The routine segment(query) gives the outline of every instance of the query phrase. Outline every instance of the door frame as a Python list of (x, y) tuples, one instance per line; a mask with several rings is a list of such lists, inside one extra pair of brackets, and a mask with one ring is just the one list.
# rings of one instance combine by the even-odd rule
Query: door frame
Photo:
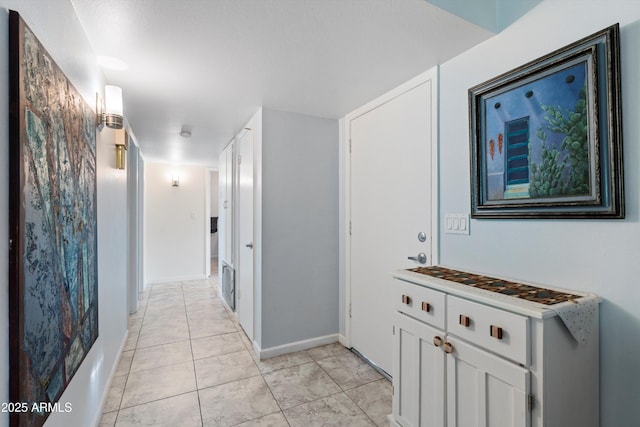
[(431, 132), (432, 143), (431, 148), (431, 181), (432, 185), (431, 194), (431, 230), (431, 248), (432, 260), (431, 264), (436, 265), (439, 261), (439, 173), (438, 169), (439, 161), (438, 155), (439, 135), (439, 67), (437, 66), (400, 85), (372, 101), (353, 111), (340, 120), (340, 169), (342, 173), (340, 189), (340, 214), (339, 224), (340, 242), (339, 253), (341, 262), (339, 267), (340, 295), (339, 307), (343, 319), (340, 323), (339, 343), (351, 349), (351, 320), (350, 316), (351, 296), (351, 240), (350, 229), (351, 207), (351, 154), (350, 150), (351, 130), (351, 121), (383, 105), (420, 85), (431, 82), (433, 95), (431, 101), (432, 121)]

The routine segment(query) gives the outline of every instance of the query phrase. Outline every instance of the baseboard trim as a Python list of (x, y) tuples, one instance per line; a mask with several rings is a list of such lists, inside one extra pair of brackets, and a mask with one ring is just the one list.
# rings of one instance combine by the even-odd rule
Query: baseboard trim
[(299, 341), (262, 349), (254, 342), (253, 344), (254, 350), (261, 360), (270, 358), (298, 351), (300, 351), (319, 346), (334, 343), (339, 341), (339, 334), (331, 334), (324, 336), (318, 337)]
[(351, 348), (350, 344), (346, 336), (341, 334), (339, 334), (338, 337), (338, 342), (342, 345), (347, 348)]
[(106, 405), (107, 401), (114, 377), (120, 362), (127, 340), (129, 336), (129, 330), (127, 329), (123, 339), (121, 342), (119, 350), (114, 362), (111, 368), (110, 374), (100, 401), (98, 414), (96, 415), (92, 424), (93, 427), (99, 427), (105, 405)]

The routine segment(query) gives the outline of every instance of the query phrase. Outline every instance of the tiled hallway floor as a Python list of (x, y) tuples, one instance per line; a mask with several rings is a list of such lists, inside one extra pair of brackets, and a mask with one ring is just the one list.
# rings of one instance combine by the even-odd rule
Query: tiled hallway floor
[(336, 343), (262, 361), (255, 360), (249, 340), (217, 296), (217, 276), (209, 280), (169, 283), (151, 286), (144, 294), (138, 312), (129, 319), (130, 333), (104, 409), (100, 426), (166, 426), (170, 427), (223, 426), (387, 426), (386, 415), (391, 412), (391, 384), (348, 350)]

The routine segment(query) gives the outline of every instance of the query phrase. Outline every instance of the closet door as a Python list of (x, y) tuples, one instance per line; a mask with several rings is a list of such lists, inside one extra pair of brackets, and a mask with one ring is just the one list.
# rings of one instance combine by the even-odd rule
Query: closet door
[(253, 341), (254, 335), (254, 254), (253, 248), (254, 238), (254, 131), (247, 128), (238, 136), (236, 145), (237, 153), (237, 201), (236, 205), (237, 213), (237, 230), (238, 240), (236, 271), (236, 309), (240, 323), (249, 338)]

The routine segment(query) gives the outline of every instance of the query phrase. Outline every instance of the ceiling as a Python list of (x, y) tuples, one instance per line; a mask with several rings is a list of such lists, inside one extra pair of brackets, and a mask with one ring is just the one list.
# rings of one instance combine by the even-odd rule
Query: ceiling
[[(102, 66), (108, 82), (123, 87), (124, 113), (146, 160), (216, 166), (218, 153), (242, 127), (260, 106), (292, 112), (337, 119), (405, 81), (491, 37), (493, 33), (421, 0), (71, 0), (96, 54), (116, 58), (127, 64), (124, 70)], [(182, 125), (192, 130), (191, 139), (179, 135)]]

